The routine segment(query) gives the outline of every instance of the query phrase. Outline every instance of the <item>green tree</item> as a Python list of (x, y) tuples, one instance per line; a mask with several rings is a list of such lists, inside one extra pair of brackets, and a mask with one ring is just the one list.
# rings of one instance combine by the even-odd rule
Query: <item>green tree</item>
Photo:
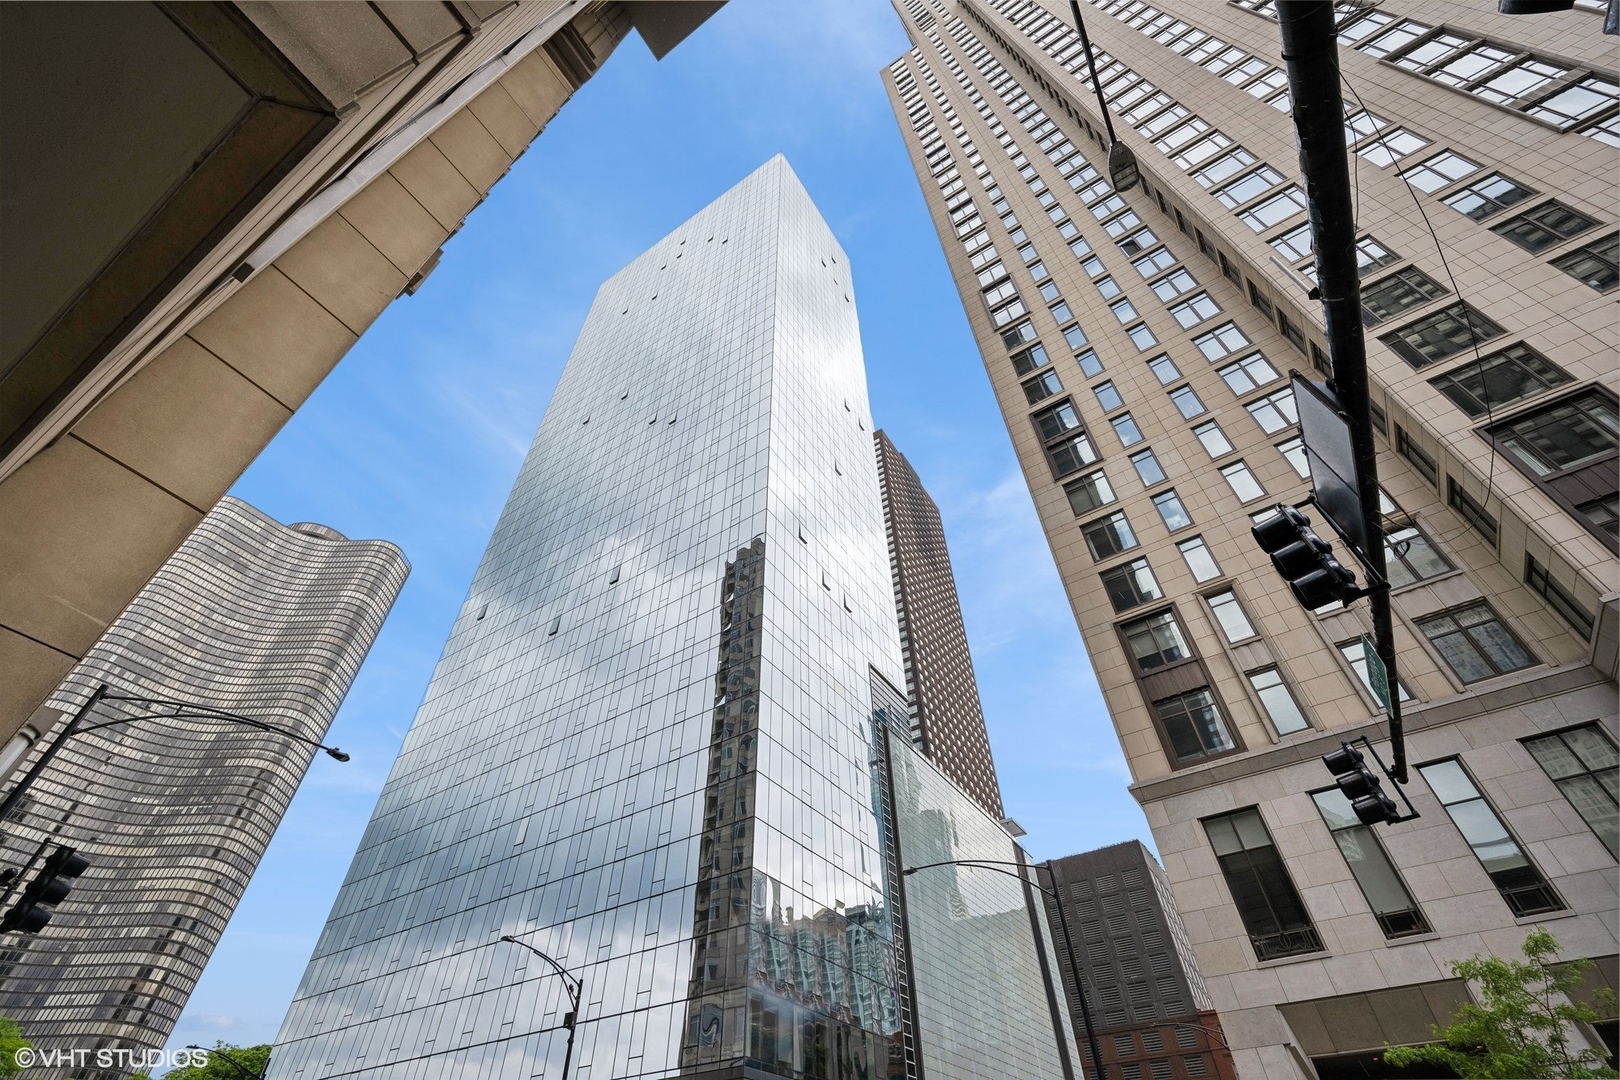
[(1593, 962), (1583, 959), (1561, 966), (1554, 961), (1560, 947), (1551, 932), (1539, 927), (1531, 930), (1522, 947), (1525, 962), (1486, 955), (1450, 963), (1454, 975), (1469, 982), (1479, 1001), (1461, 1006), (1453, 1023), (1434, 1030), (1437, 1044), (1387, 1049), (1383, 1060), (1394, 1066), (1442, 1065), (1466, 1080), (1539, 1080), (1543, 1078), (1595, 1078), (1620, 1076), (1601, 1055), (1587, 1048), (1572, 1049), (1570, 1035), (1573, 1025), (1598, 1021), (1614, 1007), (1615, 993), (1605, 988), (1590, 1002), (1575, 1001), (1574, 993)]
[(17, 1076), (22, 1071), (16, 1060), (17, 1051), (26, 1048), (31, 1048), (32, 1044), (24, 1038), (17, 1022), (7, 1017), (0, 1017), (0, 1078), (9, 1078)]
[[(180, 1067), (165, 1073), (162, 1080), (255, 1080), (266, 1070), (272, 1048), (268, 1043), (244, 1048), (221, 1041), (215, 1044), (213, 1051), (223, 1051), (224, 1054), (210, 1051), (206, 1065)], [(240, 1069), (225, 1058), (225, 1053), (236, 1062)], [(137, 1075), (129, 1080), (145, 1080)]]

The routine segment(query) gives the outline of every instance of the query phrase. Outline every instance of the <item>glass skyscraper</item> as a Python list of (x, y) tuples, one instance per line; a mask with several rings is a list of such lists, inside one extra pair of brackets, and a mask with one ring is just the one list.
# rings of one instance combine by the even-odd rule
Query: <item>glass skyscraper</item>
[[(0, 837), (0, 865), (23, 869), (44, 844), (74, 847), (91, 864), (40, 934), (7, 933), (0, 954), (0, 1015), (14, 1018), (39, 1051), (156, 1050), (164, 1045), (316, 752), (306, 740), (322, 740), (410, 571), (401, 549), (382, 540), (351, 540), (321, 523), (282, 525), (243, 501), (221, 499), (0, 755), (0, 774), (17, 783), (50, 746), (61, 745), (19, 800)], [(274, 732), (233, 723), (161, 716), (166, 707), (114, 700), (96, 702), (77, 731), (61, 742), (68, 721), (103, 683), (114, 695), (184, 701), (243, 714), (281, 729)], [(120, 1080), (129, 1070), (98, 1068), (93, 1053), (88, 1063), (26, 1070), (30, 1078)]]
[[(567, 1050), (565, 984), (508, 934), (555, 958), (584, 983), (570, 1074), (580, 1080), (649, 1076), (897, 1077), (915, 1074), (916, 986), (909, 980), (898, 903), (904, 830), (895, 833), (880, 724), (905, 722), (902, 663), (848, 259), (783, 158), (776, 157), (606, 281), (593, 304), (278, 1038), (271, 1077), (558, 1077)], [(1037, 982), (1035, 925), (1026, 913), (1024, 965)]]

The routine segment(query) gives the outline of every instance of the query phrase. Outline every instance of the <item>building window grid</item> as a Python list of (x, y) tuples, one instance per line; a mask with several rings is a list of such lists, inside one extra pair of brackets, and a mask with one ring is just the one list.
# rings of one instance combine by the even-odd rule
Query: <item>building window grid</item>
[(1459, 759), (1454, 758), (1418, 766), (1417, 770), (1448, 814), (1486, 873), (1516, 917), (1526, 917), (1565, 909), (1563, 904), (1464, 769)]
[(1615, 744), (1597, 722), (1523, 740), (1523, 744), (1573, 807), (1613, 856), (1620, 855), (1620, 781), (1616, 781), (1620, 759)]

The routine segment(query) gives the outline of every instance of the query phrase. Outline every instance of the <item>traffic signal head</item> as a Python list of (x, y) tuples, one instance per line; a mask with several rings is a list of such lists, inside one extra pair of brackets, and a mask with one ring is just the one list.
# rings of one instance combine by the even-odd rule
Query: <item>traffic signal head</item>
[(82, 875), (89, 866), (89, 862), (72, 848), (58, 847), (44, 862), (35, 878), (24, 890), (18, 901), (0, 920), (0, 930), (13, 930), (25, 933), (38, 933), (51, 921), (55, 906), (64, 900), (71, 892), (75, 879)]
[(1310, 528), (1310, 519), (1293, 507), (1279, 504), (1275, 515), (1252, 527), (1251, 531), (1262, 550), (1270, 555), (1274, 566), (1289, 585), (1297, 600), (1308, 609), (1313, 610), (1335, 601), (1347, 602), (1361, 595), (1353, 574), (1334, 557), (1332, 546)]
[(1383, 792), (1381, 782), (1367, 765), (1364, 756), (1352, 745), (1344, 743), (1340, 749), (1323, 756), (1323, 762), (1334, 776), (1339, 789), (1349, 801), (1354, 812), (1361, 822), (1369, 826), (1390, 821), (1399, 817), (1399, 807)]

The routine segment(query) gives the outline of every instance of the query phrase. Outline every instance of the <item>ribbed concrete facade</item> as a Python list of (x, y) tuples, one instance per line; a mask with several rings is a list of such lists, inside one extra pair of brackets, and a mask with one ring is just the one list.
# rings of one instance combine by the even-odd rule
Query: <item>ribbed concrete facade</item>
[(1004, 812), (940, 513), (911, 464), (881, 429), (874, 434), (906, 678), (911, 735), (916, 746), (999, 820)]
[(1308, 493), (1286, 371), (1328, 374), (1277, 31), (1266, 3), (1157, 7), (1127, 0), (1084, 8), (1115, 127), (1141, 161), (1144, 185), (1115, 193), (1106, 178), (1104, 130), (1066, 5), (1025, 0), (910, 0), (896, 7), (917, 47), (885, 73), (898, 117), (1196, 953), (1242, 1077), (1334, 1076), (1392, 1044), (1422, 1042), (1458, 1001), (1447, 962), (1478, 952), (1512, 953), (1530, 925), (1547, 922), (1570, 956), (1594, 956), (1613, 981), (1615, 882), (1615, 163), (1613, 51), (1590, 10), (1519, 19), (1455, 2), (1390, 3), (1340, 19), (1384, 513), (1386, 517), (1416, 821), (1370, 831), (1345, 818), (1318, 757), (1348, 738), (1369, 734), (1387, 758), (1384, 724), (1360, 670), (1366, 608), (1300, 610), (1248, 533), (1254, 519)]
[[(38, 1050), (159, 1049), (166, 1041), (316, 751), (310, 744), (235, 723), (151, 717), (92, 731), (93, 726), (166, 710), (130, 702), (100, 702), (35, 780), (8, 821), (1, 842), (6, 865), (22, 867), (42, 841), (74, 847), (91, 865), (39, 935), (6, 934), (0, 954), (0, 1013), (15, 1019)], [(401, 550), (384, 540), (351, 541), (326, 526), (308, 523), (283, 526), (244, 502), (227, 497), (209, 514), (51, 697), (41, 716), (71, 715), (105, 682), (113, 694), (195, 703), (247, 716), (321, 742), (410, 571)], [(60, 735), (65, 722), (48, 729), (29, 754), (11, 760), (13, 782)], [(44, 1078), (123, 1076), (123, 1071), (98, 1071), (93, 1066), (29, 1071)]]

